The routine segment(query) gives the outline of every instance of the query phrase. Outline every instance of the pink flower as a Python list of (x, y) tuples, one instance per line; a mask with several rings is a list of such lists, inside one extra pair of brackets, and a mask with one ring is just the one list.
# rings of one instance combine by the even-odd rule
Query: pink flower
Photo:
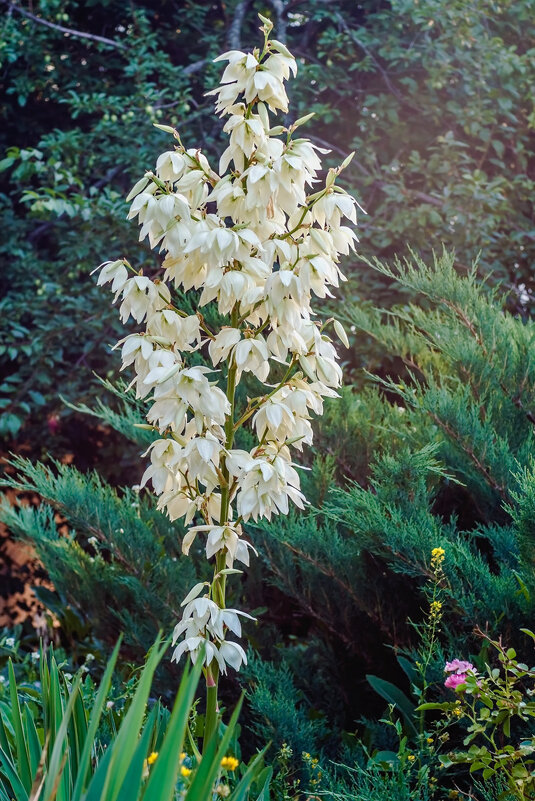
[(454, 660), (445, 664), (444, 671), (447, 673), (455, 673), (460, 674), (464, 673), (469, 670), (475, 672), (474, 666), (469, 662), (457, 659)]
[(467, 679), (467, 675), (463, 673), (455, 673), (448, 676), (445, 681), (444, 684), (445, 687), (455, 690), (458, 686), (465, 683)]

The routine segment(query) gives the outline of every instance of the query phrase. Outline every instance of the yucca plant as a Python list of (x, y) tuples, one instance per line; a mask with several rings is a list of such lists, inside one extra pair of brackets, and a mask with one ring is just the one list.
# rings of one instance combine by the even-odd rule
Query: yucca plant
[[(149, 654), (133, 696), (107, 746), (98, 736), (119, 648), (118, 643), (108, 664), (93, 703), (85, 701), (81, 688), (81, 673), (69, 684), (58, 667), (53, 655), (41, 657), (41, 692), (37, 707), (27, 702), (17, 686), (12, 663), (9, 667), (10, 703), (0, 711), (0, 801), (171, 801), (179, 797), (185, 801), (205, 801), (218, 791), (231, 801), (242, 801), (249, 797), (252, 785), (258, 786), (263, 798), (272, 772), (264, 767), (263, 753), (258, 754), (237, 772), (238, 760), (226, 754), (234, 734), (241, 703), (237, 705), (227, 728), (213, 736), (201, 759), (188, 725), (201, 670), (201, 663), (184, 672), (172, 712), (165, 710), (159, 702), (147, 708), (154, 673), (168, 645), (158, 638)], [(183, 749), (187, 738), (192, 756), (186, 756)], [(240, 776), (235, 780), (227, 780), (235, 771)]]

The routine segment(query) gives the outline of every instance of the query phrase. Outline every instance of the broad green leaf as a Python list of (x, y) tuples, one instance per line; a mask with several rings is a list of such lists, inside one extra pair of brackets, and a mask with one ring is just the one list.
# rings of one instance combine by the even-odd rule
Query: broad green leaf
[(416, 707), (401, 690), (391, 683), (369, 673), (366, 677), (369, 683), (375, 691), (389, 703), (393, 704), (399, 711), (402, 715), (408, 728), (414, 736), (418, 733), (414, 722), (414, 718)]
[[(251, 785), (260, 769), (263, 764), (263, 759), (266, 751), (269, 746), (266, 746), (255, 758), (249, 765), (233, 792), (232, 791), (231, 801), (245, 801)], [(266, 783), (265, 783), (260, 795), (262, 795), (266, 790)], [(269, 783), (270, 775), (265, 782)]]
[(33, 717), (28, 706), (25, 706), (23, 713), (23, 719), (24, 731), (29, 753), (31, 769), (32, 783), (33, 781), (41, 758), (42, 748), (37, 731)]

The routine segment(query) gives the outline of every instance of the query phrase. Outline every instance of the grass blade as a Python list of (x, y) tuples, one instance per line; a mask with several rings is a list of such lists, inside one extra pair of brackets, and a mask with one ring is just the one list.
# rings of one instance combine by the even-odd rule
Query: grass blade
[(161, 659), (169, 643), (161, 644), (161, 636), (157, 640), (152, 648), (138, 683), (137, 688), (126, 715), (122, 722), (117, 736), (110, 750), (112, 754), (103, 790), (103, 798), (107, 801), (116, 801), (118, 793), (126, 775), (130, 761), (137, 745), (139, 734), (143, 720), (155, 670)]
[(158, 758), (151, 772), (143, 797), (143, 801), (170, 801), (173, 797), (180, 765), (180, 755), (186, 734), (190, 711), (194, 699), (202, 668), (202, 659), (199, 657), (191, 673), (187, 667), (183, 674), (164, 740), (160, 749)]
[(16, 754), (18, 771), (20, 779), (26, 790), (29, 794), (32, 784), (30, 762), (23, 731), (23, 727), (16, 682), (12, 661), (10, 657), (8, 664), (9, 685), (11, 705), (11, 720), (15, 734), (15, 738)]
[[(81, 676), (77, 676), (56, 733), (49, 762), (44, 788), (44, 798), (48, 801), (52, 793), (58, 793), (58, 797), (68, 798), (68, 784), (66, 780), (67, 776), (65, 768), (69, 754), (69, 745), (67, 735), (69, 722), (76, 699), (76, 695), (81, 681)], [(52, 699), (56, 716), (59, 710), (62, 710), (62, 700), (60, 692), (59, 682), (54, 679), (51, 683), (52, 691)], [(59, 781), (63, 782), (63, 794), (59, 796)], [(57, 679), (57, 666), (55, 666), (56, 675)], [(51, 746), (52, 744), (52, 732), (51, 734)], [(60, 718), (55, 719), (59, 722)]]
[(109, 660), (98, 691), (90, 716), (82, 752), (79, 760), (78, 771), (75, 784), (72, 795), (71, 801), (80, 801), (84, 789), (86, 784), (87, 775), (90, 767), (91, 753), (94, 745), (94, 741), (104, 706), (105, 701), (108, 694), (113, 673), (121, 645), (122, 637), (120, 637)]
[(212, 787), (220, 769), (221, 760), (225, 755), (234, 732), (243, 701), (243, 694), (234, 711), (230, 721), (218, 747), (217, 741), (218, 739), (217, 732), (215, 732), (208, 744), (202, 756), (201, 762), (186, 795), (186, 801), (203, 801), (211, 797)]
[(17, 769), (14, 763), (9, 758), (2, 748), (0, 751), (0, 761), (2, 768), (2, 772), (9, 782), (12, 790), (15, 796), (16, 801), (28, 801), (28, 792), (19, 777)]
[(25, 706), (23, 713), (23, 721), (25, 737), (27, 743), (30, 760), (31, 774), (33, 783), (38, 766), (41, 759), (42, 752), (42, 748), (37, 731), (33, 717), (28, 706)]
[(139, 799), (145, 760), (148, 754), (151, 741), (153, 736), (158, 709), (156, 705), (151, 712), (144, 727), (143, 732), (133, 756), (123, 783), (117, 797), (117, 801), (133, 801)]

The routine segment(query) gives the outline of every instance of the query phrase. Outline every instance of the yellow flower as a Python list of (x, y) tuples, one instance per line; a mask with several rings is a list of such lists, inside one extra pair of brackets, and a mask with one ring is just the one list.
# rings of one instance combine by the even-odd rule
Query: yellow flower
[(408, 758), (408, 760), (412, 762), (413, 761), (416, 759), (415, 755), (411, 754), (409, 754), (407, 758)]
[(233, 771), (237, 768), (239, 764), (239, 760), (234, 757), (229, 757), (227, 756), (222, 759), (221, 763), (221, 767), (228, 770)]
[(433, 742), (433, 738), (432, 737), (428, 737), (427, 739), (427, 743), (430, 744), (434, 743)]
[(433, 618), (439, 618), (442, 608), (442, 603), (439, 601), (433, 601), (430, 605), (430, 617)]
[(180, 757), (179, 757), (181, 762), (185, 760), (187, 756), (186, 752), (181, 752)]
[(156, 760), (158, 756), (158, 752), (153, 752), (148, 756), (147, 761), (148, 765), (152, 765)]
[(464, 713), (462, 713), (462, 709), (460, 707), (456, 707), (452, 709), (452, 713), (456, 716), (460, 716)]
[(182, 766), (180, 770), (181, 776), (185, 778), (186, 778), (191, 775), (192, 770), (184, 766)]
[(444, 560), (445, 556), (445, 551), (442, 547), (437, 547), (431, 550), (431, 563), (433, 567), (439, 567)]

